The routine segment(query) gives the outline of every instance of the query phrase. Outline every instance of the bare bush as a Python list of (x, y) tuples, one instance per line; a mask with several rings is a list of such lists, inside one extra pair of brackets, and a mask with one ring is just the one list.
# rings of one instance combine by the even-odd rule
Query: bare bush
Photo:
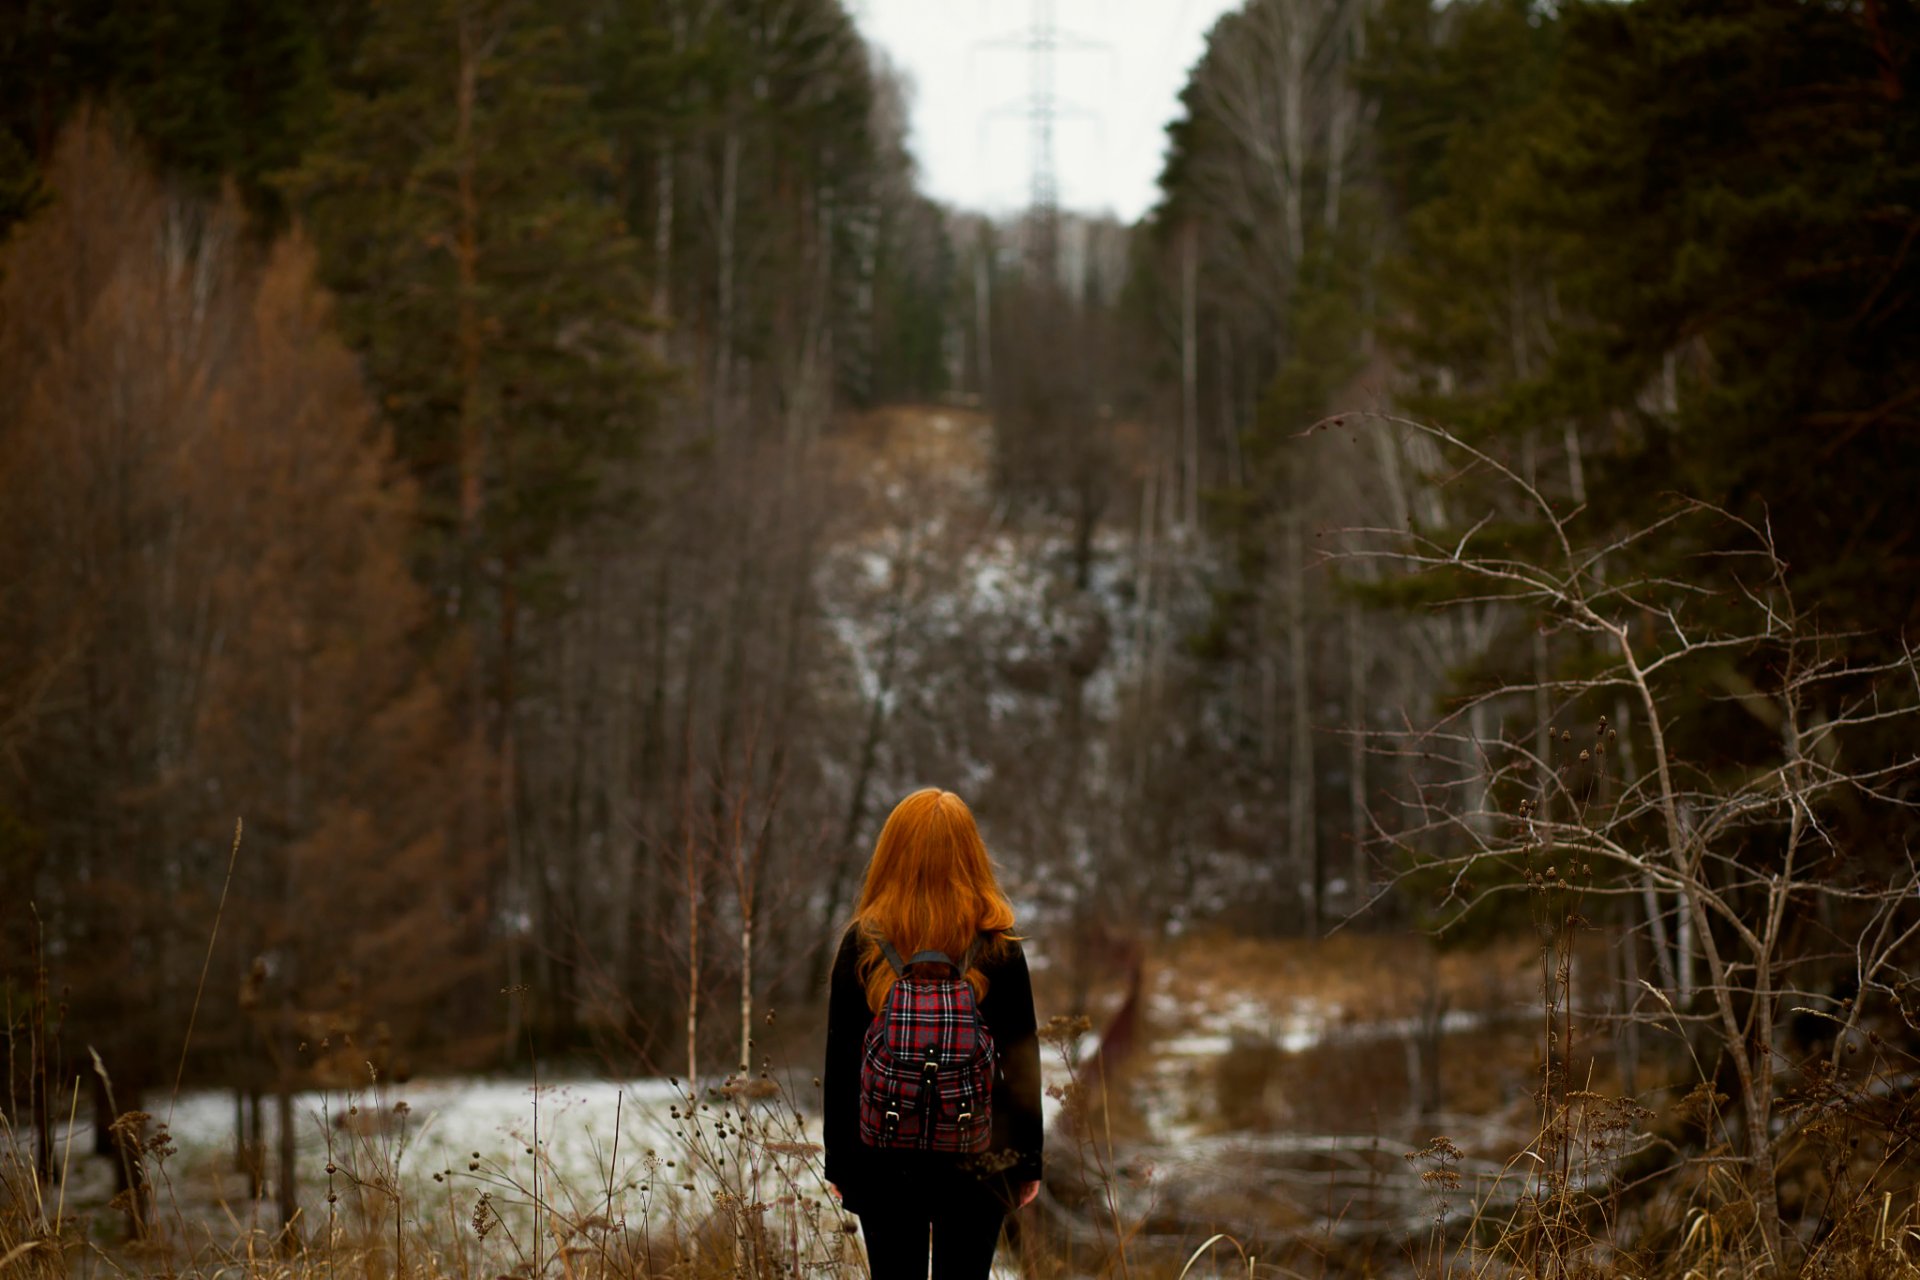
[[(1541, 537), (1530, 551), (1511, 525), (1496, 534), (1494, 507), (1465, 529), (1350, 528), (1329, 557), (1342, 564), (1372, 563), (1418, 588), (1436, 609), (1490, 611), (1551, 637), (1562, 660), (1519, 677), (1494, 676), (1434, 722), (1371, 741), (1414, 771), (1398, 823), (1375, 822), (1376, 846), (1395, 861), (1394, 885), (1437, 881), (1444, 929), (1509, 894), (1547, 895), (1568, 906), (1541, 933), (1549, 957), (1569, 946), (1567, 924), (1612, 902), (1628, 945), (1651, 949), (1657, 981), (1635, 980), (1622, 1017), (1682, 1035), (1706, 1090), (1706, 1145), (1685, 1158), (1739, 1170), (1752, 1212), (1745, 1229), (1750, 1262), (1778, 1271), (1796, 1250), (1778, 1186), (1783, 1156), (1800, 1132), (1779, 1115), (1787, 1018), (1812, 1017), (1836, 1028), (1828, 1066), (1873, 1022), (1915, 1025), (1897, 964), (1920, 927), (1920, 874), (1897, 832), (1911, 827), (1916, 756), (1903, 738), (1920, 712), (1920, 664), (1902, 639), (1882, 658), (1859, 637), (1832, 633), (1799, 602), (1769, 526), (1708, 502), (1676, 497), (1663, 517), (1627, 531), (1606, 530), (1584, 505), (1563, 510), (1512, 466), (1441, 426), (1388, 418), (1389, 426), (1428, 437), (1467, 475), (1491, 479)], [(1577, 1100), (1550, 1042), (1542, 1099), (1545, 1136)], [(1737, 1094), (1729, 1118), (1717, 1116), (1716, 1078)], [(1875, 1062), (1856, 1068), (1888, 1078), (1877, 1034)], [(1552, 715), (1545, 733), (1526, 720), (1541, 705)], [(1488, 736), (1472, 726), (1506, 723)]]

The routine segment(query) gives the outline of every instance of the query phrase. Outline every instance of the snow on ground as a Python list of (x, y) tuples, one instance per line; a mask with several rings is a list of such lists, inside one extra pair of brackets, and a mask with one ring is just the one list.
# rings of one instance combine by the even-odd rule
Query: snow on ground
[[(537, 1130), (542, 1162), (568, 1182), (602, 1180), (612, 1156), (618, 1115), (622, 1167), (650, 1146), (669, 1144), (676, 1128), (670, 1112), (686, 1095), (664, 1080), (579, 1081), (533, 1084), (523, 1081), (447, 1079), (349, 1092), (305, 1092), (292, 1100), (297, 1146), (302, 1153), (375, 1152), (397, 1164), (403, 1174), (423, 1178), (480, 1160), (486, 1167), (507, 1170), (529, 1159)], [(227, 1093), (188, 1093), (171, 1110), (171, 1131), (183, 1158), (229, 1150), (233, 1133), (233, 1103)], [(269, 1146), (278, 1139), (275, 1109), (270, 1099), (265, 1109)], [(155, 1119), (167, 1120), (168, 1109), (158, 1108)]]
[[(1005, 736), (1047, 732), (1060, 716), (1066, 669), (1079, 679), (1073, 709), (1083, 722), (1082, 784), (1094, 799), (1115, 785), (1107, 739), (1152, 648), (1188, 628), (1209, 605), (1201, 549), (1178, 541), (1155, 549), (1155, 611), (1142, 617), (1140, 544), (1134, 530), (1103, 527), (1094, 531), (1086, 590), (1074, 585), (1074, 531), (1069, 519), (1007, 509), (993, 492), (991, 423), (981, 415), (917, 410), (886, 413), (842, 439), (849, 490), (844, 527), (820, 561), (815, 584), (827, 636), (846, 691), (884, 715), (887, 728), (873, 783), (879, 795), (939, 776), (977, 795), (994, 776)], [(1064, 858), (1076, 874), (1089, 868), (1077, 855), (1086, 833), (1069, 831), (1066, 848), (995, 847), (1006, 866), (1041, 866)]]
[[(843, 1243), (819, 1170), (817, 1118), (802, 1116), (778, 1097), (752, 1102), (710, 1094), (690, 1111), (687, 1093), (665, 1079), (554, 1081), (451, 1078), (349, 1091), (303, 1092), (292, 1099), (300, 1204), (309, 1224), (387, 1214), (396, 1189), (414, 1220), (431, 1216), (471, 1237), (471, 1218), (483, 1192), (505, 1228), (498, 1239), (526, 1241), (536, 1195), (565, 1234), (625, 1222), (630, 1231), (698, 1231), (731, 1196), (769, 1205), (767, 1223), (782, 1234), (836, 1249)], [(279, 1221), (274, 1204), (250, 1205), (234, 1163), (234, 1101), (228, 1092), (187, 1092), (174, 1103), (151, 1102), (154, 1126), (166, 1124), (175, 1150), (161, 1167), (163, 1212), (171, 1194), (186, 1202), (184, 1218), (241, 1229), (270, 1227)], [(69, 1203), (82, 1207), (111, 1195), (111, 1169), (105, 1159), (90, 1156), (91, 1134), (83, 1123), (71, 1137), (75, 1172)], [(278, 1134), (275, 1099), (266, 1098), (263, 1117), (269, 1174), (273, 1173)], [(799, 1230), (795, 1215), (825, 1224), (825, 1230)], [(64, 1155), (68, 1134), (57, 1134), (56, 1154)], [(15, 1140), (30, 1150), (31, 1134)]]
[(1344, 1008), (1337, 1002), (1311, 997), (1295, 998), (1278, 1008), (1255, 993), (1227, 991), (1198, 1008), (1183, 1005), (1171, 989), (1172, 970), (1162, 969), (1148, 997), (1148, 1011), (1157, 1026), (1189, 1028), (1162, 1041), (1161, 1052), (1184, 1057), (1226, 1053), (1237, 1039), (1253, 1037), (1269, 1040), (1288, 1053), (1304, 1053), (1320, 1045), (1343, 1026)]

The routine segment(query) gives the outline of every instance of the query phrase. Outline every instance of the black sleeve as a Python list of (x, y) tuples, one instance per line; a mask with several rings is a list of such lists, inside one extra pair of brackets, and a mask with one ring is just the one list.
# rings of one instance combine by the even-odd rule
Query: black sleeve
[(857, 973), (859, 948), (854, 931), (849, 930), (842, 939), (830, 980), (823, 1090), (823, 1130), (824, 1170), (827, 1180), (846, 1190), (846, 1181), (856, 1176), (863, 1149), (858, 1130), (859, 1085), (863, 1040), (872, 1017)]
[(1002, 1074), (994, 1095), (994, 1148), (1011, 1151), (1017, 1159), (1006, 1175), (1011, 1182), (1037, 1181), (1042, 1177), (1043, 1125), (1038, 1037), (1030, 976), (1024, 954), (1018, 942), (1008, 942), (1009, 953), (991, 975), (991, 985), (981, 1009), (1001, 1057)]

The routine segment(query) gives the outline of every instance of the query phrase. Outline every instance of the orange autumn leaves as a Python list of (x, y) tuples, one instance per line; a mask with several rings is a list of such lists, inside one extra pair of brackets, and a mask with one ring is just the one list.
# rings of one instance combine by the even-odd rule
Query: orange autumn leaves
[[(291, 1022), (381, 1025), (404, 1040), (449, 1014), (442, 998), (476, 966), (486, 907), (456, 836), (453, 777), (466, 761), (444, 690), (459, 678), (458, 659), (431, 638), (427, 597), (408, 570), (416, 497), (395, 464), (352, 355), (334, 334), (309, 247), (297, 234), (262, 243), (232, 197), (215, 200), (169, 188), (109, 126), (85, 118), (70, 127), (47, 169), (54, 200), (0, 248), (0, 754), (0, 874), (26, 891), (6, 895), (5, 936), (26, 939), (13, 917), (34, 899), (74, 981), (76, 1014), (123, 1018), (131, 1057), (182, 1023), (177, 972), (198, 969), (236, 815), (248, 824), (220, 946), (227, 974), (263, 964), (271, 988), (253, 1003)], [(200, 1024), (214, 1048), (242, 1033), (232, 1000), (209, 1000)]]

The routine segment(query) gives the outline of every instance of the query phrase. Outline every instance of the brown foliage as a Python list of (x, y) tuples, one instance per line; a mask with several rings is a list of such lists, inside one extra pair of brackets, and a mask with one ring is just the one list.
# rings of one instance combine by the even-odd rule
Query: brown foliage
[(86, 119), (70, 128), (48, 170), (56, 201), (15, 235), (0, 263), (0, 669), (0, 749), (0, 850), (9, 882), (27, 886), (6, 910), (36, 899), (73, 988), (73, 1015), (87, 1035), (101, 1034), (151, 1082), (163, 1030), (182, 1026), (219, 892), (234, 816), (249, 824), (197, 1040), (216, 1045), (239, 1030), (230, 977), (263, 955), (269, 990), (250, 992), (252, 1006), (411, 1025), (472, 967), (481, 903), (450, 840), (450, 779), (464, 758), (441, 691), (451, 672), (420, 640), (427, 604), (405, 561), (416, 499), (394, 468), (353, 358), (333, 334), (308, 247), (297, 238), (259, 246), (232, 197), (215, 204), (170, 193), (104, 124)]

